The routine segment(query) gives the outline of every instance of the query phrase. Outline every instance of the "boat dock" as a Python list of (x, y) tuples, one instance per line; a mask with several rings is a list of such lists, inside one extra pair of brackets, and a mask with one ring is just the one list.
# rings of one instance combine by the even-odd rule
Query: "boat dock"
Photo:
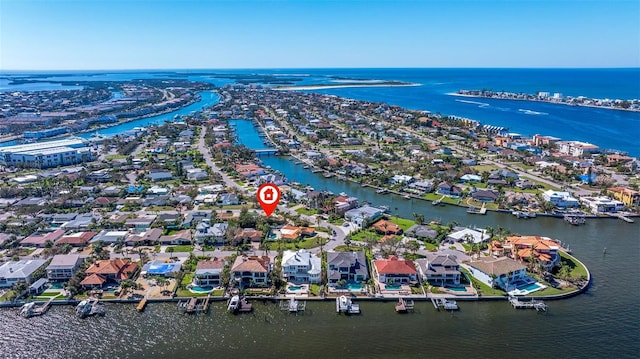
[(406, 313), (410, 311), (414, 311), (415, 304), (413, 300), (406, 300), (402, 298), (399, 298), (398, 302), (395, 306), (395, 311), (398, 313)]
[(563, 219), (573, 225), (581, 225), (586, 223), (586, 218), (584, 214), (565, 214)]
[(193, 297), (187, 300), (183, 300), (179, 301), (177, 305), (178, 309), (185, 313), (189, 314), (196, 313), (202, 313), (207, 311), (209, 304), (210, 296), (203, 298)]
[(336, 299), (336, 310), (338, 313), (353, 314), (358, 314), (360, 313), (359, 304), (353, 303), (350, 298), (344, 296), (344, 295), (337, 298)]
[(291, 313), (296, 313), (300, 312), (305, 311), (306, 307), (306, 301), (299, 301), (294, 298), (291, 298), (287, 301), (281, 301), (280, 304), (280, 309), (284, 311), (288, 311)]
[(467, 213), (472, 214), (476, 214), (485, 215), (487, 211), (486, 207), (484, 202), (482, 205), (483, 206), (479, 208), (474, 206), (470, 206), (467, 211)]
[(442, 309), (447, 310), (458, 310), (459, 308), (455, 300), (449, 300), (445, 298), (440, 297), (438, 298), (433, 298), (432, 296), (431, 301), (434, 306), (434, 308), (438, 310)]
[(634, 223), (634, 220), (628, 217), (618, 213), (610, 213), (609, 216), (617, 218), (624, 221), (628, 223)]
[(515, 309), (534, 309), (537, 311), (547, 311), (547, 306), (544, 302), (535, 300), (531, 300), (523, 301), (516, 297), (509, 297), (509, 301)]
[(445, 198), (447, 196), (442, 196), (441, 198), (433, 201), (432, 204), (432, 205), (436, 206), (442, 203), (442, 202)]
[(42, 315), (47, 312), (50, 307), (51, 307), (52, 303), (51, 302), (57, 297), (52, 297), (46, 302), (42, 305), (38, 306), (36, 302), (31, 302), (23, 305), (19, 314), (26, 318), (30, 318), (30, 317)]

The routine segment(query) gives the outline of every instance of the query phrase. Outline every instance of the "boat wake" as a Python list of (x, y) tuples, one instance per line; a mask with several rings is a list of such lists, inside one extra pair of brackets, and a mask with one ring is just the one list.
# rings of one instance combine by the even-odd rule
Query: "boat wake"
[(547, 115), (549, 114), (545, 112), (541, 112), (525, 109), (518, 109), (518, 111), (528, 115)]
[(478, 105), (479, 108), (485, 108), (491, 106), (487, 103), (480, 102), (474, 101), (464, 100), (456, 99), (455, 101), (463, 103), (474, 104)]

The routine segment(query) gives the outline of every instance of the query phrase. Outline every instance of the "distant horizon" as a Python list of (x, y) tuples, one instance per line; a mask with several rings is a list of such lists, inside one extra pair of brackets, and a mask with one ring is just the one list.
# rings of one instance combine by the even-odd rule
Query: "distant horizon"
[(555, 70), (640, 70), (640, 66), (626, 67), (623, 66), (619, 67), (443, 67), (436, 66), (424, 67), (415, 66), (399, 67), (355, 67), (242, 67), (194, 68), (104, 68), (53, 69), (4, 69), (0, 68), (0, 74), (5, 73), (36, 72), (84, 72), (88, 71), (101, 72), (129, 72), (152, 71), (190, 71), (243, 70), (374, 70), (381, 69), (379, 70), (430, 69), (447, 70), (445, 69), (459, 70)]

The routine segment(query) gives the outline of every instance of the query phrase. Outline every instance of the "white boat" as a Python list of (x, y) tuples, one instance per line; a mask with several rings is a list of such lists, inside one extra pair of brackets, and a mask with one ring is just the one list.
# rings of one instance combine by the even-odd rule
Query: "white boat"
[(19, 313), (22, 317), (28, 318), (34, 315), (34, 312), (35, 302), (31, 302), (23, 305)]
[(230, 312), (237, 312), (239, 308), (240, 304), (240, 299), (239, 295), (234, 295), (229, 299), (228, 304), (227, 310)]
[(80, 302), (76, 307), (76, 315), (81, 318), (85, 318), (86, 317), (100, 314), (104, 314), (104, 308), (97, 299), (85, 299)]
[(359, 305), (352, 302), (351, 299), (343, 295), (337, 298), (336, 299), (336, 310), (338, 313), (353, 314), (359, 314), (360, 312)]

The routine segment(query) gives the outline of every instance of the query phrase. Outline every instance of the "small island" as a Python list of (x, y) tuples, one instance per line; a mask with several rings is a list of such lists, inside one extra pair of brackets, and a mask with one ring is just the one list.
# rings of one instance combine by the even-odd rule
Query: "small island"
[(292, 86), (276, 87), (275, 90), (318, 90), (327, 89), (344, 88), (367, 87), (399, 87), (416, 86), (420, 86), (420, 84), (403, 82), (399, 81), (390, 81), (368, 80), (358, 81), (354, 80), (354, 81), (332, 83), (316, 84), (312, 84), (296, 86)]
[(583, 96), (564, 96), (560, 93), (553, 93), (541, 91), (536, 94), (517, 93), (513, 92), (497, 91), (483, 89), (481, 90), (460, 90), (455, 93), (450, 93), (450, 95), (459, 96), (514, 100), (546, 102), (547, 103), (600, 108), (640, 112), (640, 99), (635, 99), (622, 100), (620, 99), (603, 99), (591, 98)]

